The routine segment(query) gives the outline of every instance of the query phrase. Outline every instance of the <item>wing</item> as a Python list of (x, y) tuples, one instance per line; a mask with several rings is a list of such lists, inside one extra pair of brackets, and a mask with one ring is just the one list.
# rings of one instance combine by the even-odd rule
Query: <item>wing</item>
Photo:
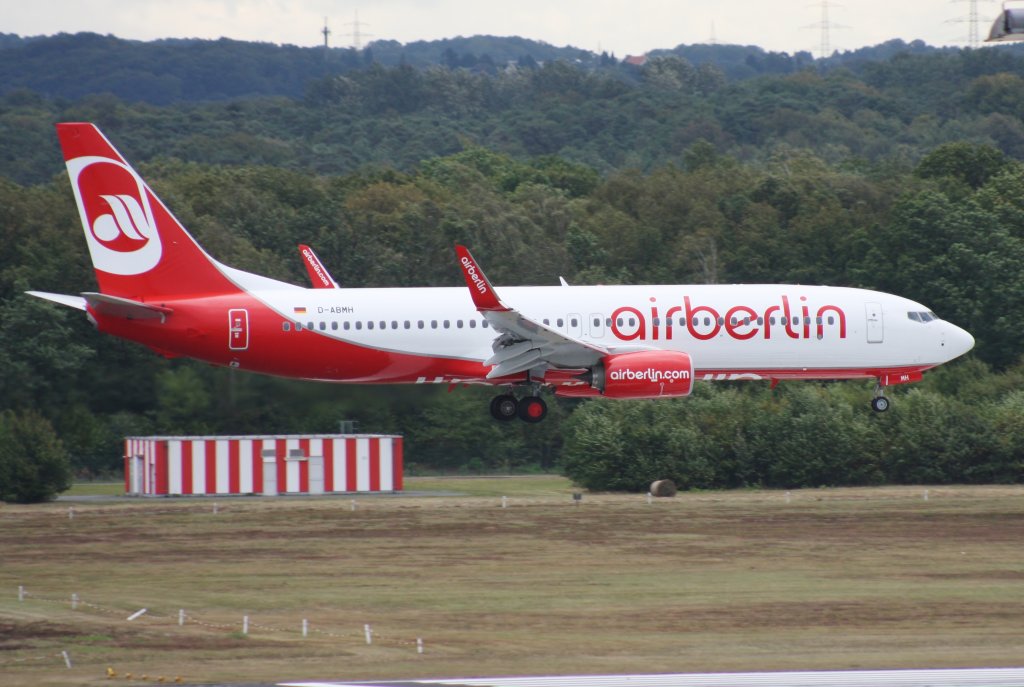
[(610, 352), (605, 348), (576, 339), (528, 317), (503, 303), (480, 267), (466, 247), (457, 244), (456, 253), (474, 304), (498, 335), (492, 344), (493, 355), (483, 363), (492, 367), (486, 378), (492, 379), (549, 367), (567, 369), (591, 367)]

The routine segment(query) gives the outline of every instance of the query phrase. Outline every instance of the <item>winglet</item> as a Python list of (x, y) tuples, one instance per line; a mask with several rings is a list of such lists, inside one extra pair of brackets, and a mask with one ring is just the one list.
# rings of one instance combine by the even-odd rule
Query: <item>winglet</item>
[(308, 246), (303, 244), (299, 244), (298, 248), (311, 281), (313, 288), (339, 288), (337, 282), (333, 279), (312, 249)]
[(495, 311), (502, 312), (510, 310), (499, 299), (491, 284), (467, 248), (461, 245), (455, 245), (456, 253), (467, 285), (474, 303), (478, 311)]

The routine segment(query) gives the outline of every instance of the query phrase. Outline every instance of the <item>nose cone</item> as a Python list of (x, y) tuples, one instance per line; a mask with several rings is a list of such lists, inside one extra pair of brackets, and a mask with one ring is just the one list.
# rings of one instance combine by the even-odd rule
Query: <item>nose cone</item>
[(950, 323), (946, 323), (947, 327), (944, 337), (944, 342), (943, 344), (947, 361), (951, 360), (964, 354), (971, 350), (975, 344), (975, 339), (970, 333), (959, 327)]

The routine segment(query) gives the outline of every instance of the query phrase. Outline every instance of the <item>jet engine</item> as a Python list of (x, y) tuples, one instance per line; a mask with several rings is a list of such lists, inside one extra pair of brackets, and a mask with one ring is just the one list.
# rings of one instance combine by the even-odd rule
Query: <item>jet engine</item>
[(673, 397), (688, 396), (692, 390), (694, 376), (692, 359), (687, 353), (673, 351), (639, 351), (605, 356), (587, 375), (585, 380), (606, 397), (619, 399)]

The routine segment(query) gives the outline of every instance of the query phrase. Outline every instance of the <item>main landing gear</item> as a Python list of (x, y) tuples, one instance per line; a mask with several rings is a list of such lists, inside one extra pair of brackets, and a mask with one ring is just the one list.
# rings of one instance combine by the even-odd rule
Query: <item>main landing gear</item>
[(880, 384), (875, 386), (874, 397), (871, 402), (872, 409), (876, 412), (881, 413), (887, 411), (890, 406), (890, 402), (888, 398), (883, 395), (884, 387)]
[(513, 394), (502, 394), (492, 399), (490, 406), (490, 412), (495, 419), (503, 421), (510, 421), (517, 417), (525, 422), (534, 423), (542, 421), (547, 416), (547, 405), (543, 399), (535, 395), (517, 399)]

